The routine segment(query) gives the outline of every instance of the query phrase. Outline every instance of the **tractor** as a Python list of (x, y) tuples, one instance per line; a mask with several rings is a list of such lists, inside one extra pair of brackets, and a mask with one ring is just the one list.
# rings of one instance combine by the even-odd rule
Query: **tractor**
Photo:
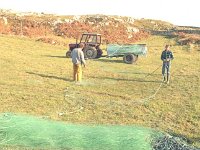
[(101, 34), (93, 33), (83, 33), (79, 43), (78, 44), (78, 40), (76, 40), (76, 44), (69, 44), (69, 51), (66, 52), (66, 57), (70, 58), (71, 57), (71, 53), (74, 48), (77, 48), (80, 43), (84, 43), (85, 47), (84, 45), (83, 51), (85, 58), (90, 59), (100, 58), (101, 57), (103, 52), (102, 51), (100, 48), (101, 42)]

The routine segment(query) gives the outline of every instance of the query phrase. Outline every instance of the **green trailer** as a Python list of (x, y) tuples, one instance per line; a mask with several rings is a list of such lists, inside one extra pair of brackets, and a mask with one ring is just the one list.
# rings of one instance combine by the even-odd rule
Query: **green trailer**
[(107, 47), (107, 57), (123, 57), (123, 61), (126, 63), (131, 64), (137, 61), (139, 55), (140, 56), (145, 56), (147, 53), (147, 48), (146, 44), (125, 44), (121, 45), (117, 44), (108, 44)]

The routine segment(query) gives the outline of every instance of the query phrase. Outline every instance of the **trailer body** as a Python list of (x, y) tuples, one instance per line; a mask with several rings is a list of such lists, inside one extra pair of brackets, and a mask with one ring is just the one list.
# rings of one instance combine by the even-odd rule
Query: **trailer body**
[(147, 48), (146, 44), (121, 44), (123, 45), (115, 44), (108, 44), (107, 47), (107, 57), (123, 57), (123, 61), (126, 63), (131, 64), (137, 61), (138, 57), (139, 56), (143, 56), (147, 55)]

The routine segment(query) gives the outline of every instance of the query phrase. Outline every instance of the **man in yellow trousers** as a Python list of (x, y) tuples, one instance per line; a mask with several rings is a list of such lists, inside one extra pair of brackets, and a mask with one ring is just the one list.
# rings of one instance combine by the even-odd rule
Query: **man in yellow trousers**
[(73, 66), (73, 75), (74, 81), (79, 82), (83, 81), (82, 80), (82, 64), (85, 68), (86, 63), (84, 57), (84, 55), (82, 49), (84, 48), (84, 44), (82, 43), (80, 43), (79, 46), (79, 48), (77, 48), (73, 49), (71, 54)]

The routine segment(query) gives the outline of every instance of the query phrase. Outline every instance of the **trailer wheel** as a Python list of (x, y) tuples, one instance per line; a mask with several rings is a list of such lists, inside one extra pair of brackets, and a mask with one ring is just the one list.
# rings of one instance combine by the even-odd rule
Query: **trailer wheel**
[(91, 59), (95, 59), (97, 56), (97, 52), (96, 48), (92, 47), (86, 47), (84, 50), (84, 54), (86, 58)]
[(67, 58), (71, 58), (71, 51), (67, 51), (66, 54), (66, 56)]
[(138, 56), (131, 54), (127, 54), (123, 56), (123, 61), (128, 64), (132, 64), (137, 61), (138, 57)]

